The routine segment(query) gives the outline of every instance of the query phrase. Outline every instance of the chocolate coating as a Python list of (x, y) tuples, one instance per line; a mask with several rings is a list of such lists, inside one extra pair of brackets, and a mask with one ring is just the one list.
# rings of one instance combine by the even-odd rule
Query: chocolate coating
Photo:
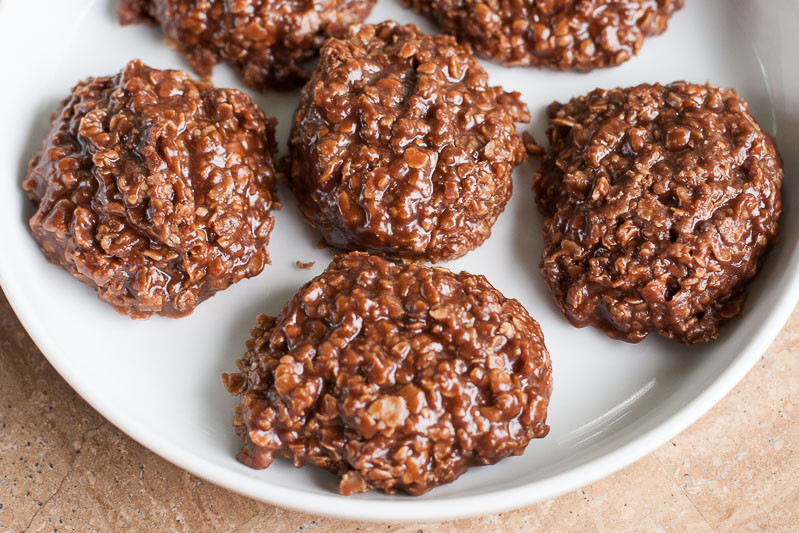
[(444, 32), (455, 35), (463, 42), (468, 42), (482, 55), (491, 60), (510, 66), (523, 65), (568, 70), (573, 69), (584, 71), (621, 64), (637, 54), (647, 36), (660, 34), (664, 31), (672, 13), (683, 6), (683, 0), (494, 0), (402, 0), (405, 5), (435, 20)]
[(269, 211), (278, 205), (271, 154), (275, 151), (274, 120), (266, 118), (245, 94), (237, 90), (214, 88), (210, 83), (193, 81), (182, 71), (154, 70), (134, 59), (116, 76), (91, 78), (77, 84), (52, 117), (51, 130), (32, 162), (22, 186), (38, 209), (30, 220), (31, 232), (49, 261), (58, 265), (97, 290), (100, 299), (133, 318), (145, 318), (154, 313), (174, 317), (188, 314), (203, 300), (243, 278), (257, 275), (268, 261), (267, 244), (274, 223)]
[(555, 102), (548, 108), (550, 149), (533, 181), (539, 208), (544, 217), (544, 249), (541, 271), (564, 315), (576, 326), (596, 325), (613, 337), (636, 343), (652, 331), (687, 344), (716, 339), (719, 325), (740, 313), (747, 282), (756, 274), (762, 256), (777, 239), (783, 173), (776, 145), (750, 115), (747, 105), (733, 90), (679, 82), (666, 86), (657, 84), (605, 91), (599, 88), (564, 105)]
[(494, 463), (507, 456), (521, 454), (531, 439), (545, 436), (549, 429), (545, 422), (551, 387), (551, 365), (540, 328), (518, 301), (505, 298), (482, 277), (414, 264), (398, 264), (358, 252), (337, 257), (322, 274), (303, 286), (276, 318), (261, 315), (238, 365), (241, 372), (222, 376), (228, 391), (242, 396), (233, 423), (244, 445), (237, 459), (254, 468), (267, 468), (276, 456), (288, 457), (296, 466), (313, 465), (329, 469), (341, 477), (340, 490), (344, 495), (376, 488), (390, 493), (400, 489), (416, 496), (457, 478), (471, 466)]
[(160, 24), (170, 45), (185, 55), (193, 70), (205, 79), (209, 78), (214, 65), (224, 60), (230, 63), (241, 75), (245, 84), (254, 90), (279, 89), (284, 90), (298, 87), (308, 78), (302, 64), (315, 57), (327, 36), (344, 34), (349, 25), (363, 20), (371, 10), (376, 0), (120, 0), (119, 17), (122, 24), (145, 22)]
[(491, 227), (506, 205), (512, 190), (511, 171), (526, 158), (524, 144), (513, 122), (530, 120), (527, 109), (515, 93), (506, 93), (499, 87), (489, 87), (487, 75), (468, 50), (448, 36), (428, 36), (412, 25), (403, 26), (391, 21), (375, 25), (354, 25), (346, 39), (329, 39), (322, 49), (320, 63), (303, 89), (290, 138), (289, 183), (298, 200), (300, 212), (335, 247), (434, 261), (454, 259), (479, 246), (490, 235)]

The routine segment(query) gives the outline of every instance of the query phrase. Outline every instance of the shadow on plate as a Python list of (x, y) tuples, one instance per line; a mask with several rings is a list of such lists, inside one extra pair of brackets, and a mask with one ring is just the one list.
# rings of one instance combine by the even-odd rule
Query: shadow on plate
[(42, 144), (50, 129), (50, 117), (57, 109), (60, 103), (60, 100), (51, 100), (43, 103), (38, 106), (35, 113), (33, 122), (26, 141), (21, 160), (20, 159), (17, 175), (17, 181), (20, 186), (19, 191), (20, 195), (20, 199), (23, 203), (22, 213), (23, 217), (22, 221), (27, 228), (29, 218), (35, 213), (35, 207), (28, 199), (26, 193), (21, 189), (21, 184), (27, 175), (29, 163), (36, 153), (42, 148)]

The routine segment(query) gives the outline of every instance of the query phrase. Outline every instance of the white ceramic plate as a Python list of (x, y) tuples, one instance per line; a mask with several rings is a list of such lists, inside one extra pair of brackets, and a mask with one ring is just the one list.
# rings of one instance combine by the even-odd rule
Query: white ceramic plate
[[(505, 294), (519, 299), (541, 324), (554, 362), (554, 389), (548, 421), (553, 429), (546, 439), (532, 442), (524, 455), (470, 471), (455, 482), (417, 498), (375, 492), (342, 498), (333, 475), (315, 468), (295, 469), (281, 459), (264, 471), (250, 470), (233, 459), (239, 445), (231, 427), (231, 409), (237, 402), (223, 390), (219, 373), (232, 370), (258, 312), (276, 313), (301, 284), (322, 271), (332, 252), (314, 248), (319, 236), (300, 220), (288, 190), (281, 191), (285, 207), (278, 214), (270, 248), (273, 263), (258, 277), (240, 283), (205, 302), (189, 318), (131, 321), (99, 301), (91, 290), (45, 260), (29, 234), (26, 222), (32, 211), (19, 186), (28, 162), (48, 130), (48, 115), (78, 79), (117, 72), (130, 58), (139, 57), (156, 68), (187, 68), (182, 58), (163, 45), (161, 31), (143, 25), (121, 28), (116, 23), (117, 0), (0, 0), (0, 275), (3, 288), (30, 335), (63, 377), (93, 406), (118, 427), (161, 456), (207, 480), (260, 500), (315, 513), (370, 520), (418, 520), (451, 518), (513, 508), (577, 488), (614, 471), (644, 455), (693, 422), (733, 387), (764, 351), (785, 322), (799, 296), (799, 213), (795, 177), (799, 168), (799, 66), (794, 55), (799, 46), (799, 5), (793, 0), (688, 0), (663, 36), (649, 39), (639, 56), (617, 68), (582, 74), (503, 68), (485, 63), (493, 83), (522, 93), (534, 116), (531, 132), (542, 140), (545, 105), (556, 99), (563, 101), (594, 88), (683, 79), (733, 87), (750, 102), (753, 114), (777, 139), (785, 162), (781, 243), (772, 251), (751, 290), (742, 317), (722, 328), (720, 340), (691, 348), (653, 336), (637, 346), (614, 341), (593, 329), (574, 330), (558, 313), (537, 270), (541, 249), (540, 222), (530, 189), (532, 162), (517, 169), (515, 194), (485, 245), (448, 267), (483, 274)], [(252, 95), (266, 113), (279, 119), (279, 140), (284, 150), (297, 93)], [(369, 21), (391, 18), (433, 31), (432, 26), (393, 0), (380, 0)], [(242, 87), (232, 70), (219, 66), (213, 79), (218, 86)], [(317, 261), (311, 270), (298, 270), (294, 261)]]

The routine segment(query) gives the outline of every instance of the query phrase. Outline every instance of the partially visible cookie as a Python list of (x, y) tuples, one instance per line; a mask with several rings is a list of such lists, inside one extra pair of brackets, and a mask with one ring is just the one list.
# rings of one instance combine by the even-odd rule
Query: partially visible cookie
[(301, 64), (316, 56), (320, 47), (328, 36), (345, 34), (348, 26), (364, 19), (373, 8), (374, 0), (120, 0), (119, 17), (122, 24), (141, 22), (159, 23), (162, 28), (168, 43), (186, 56), (193, 70), (205, 79), (209, 78), (214, 64), (227, 60), (239, 73), (248, 87), (261, 91), (268, 89), (292, 89), (303, 83), (308, 75)]
[(776, 241), (781, 207), (782, 164), (775, 144), (750, 115), (747, 105), (734, 90), (679, 82), (664, 86), (657, 84), (610, 90), (597, 89), (564, 105), (554, 102), (549, 108), (549, 149), (533, 182), (540, 210), (544, 217), (544, 248), (541, 271), (564, 315), (576, 326), (596, 325), (613, 337), (636, 343), (652, 331), (688, 344), (716, 339), (721, 324), (740, 314), (748, 281), (756, 275), (762, 257)]
[(479, 54), (493, 61), (507, 65), (524, 65), (565, 70), (573, 69), (584, 71), (621, 64), (637, 54), (645, 37), (662, 33), (666, 29), (668, 21), (673, 12), (682, 7), (684, 0), (497, 0), (403, 0), (405, 5), (435, 20), (444, 32), (455, 35), (462, 41), (471, 44)]

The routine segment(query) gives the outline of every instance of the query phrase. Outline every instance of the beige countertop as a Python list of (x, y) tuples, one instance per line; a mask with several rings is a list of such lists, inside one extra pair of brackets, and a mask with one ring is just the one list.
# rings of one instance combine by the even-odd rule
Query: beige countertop
[(412, 524), (363, 524), (307, 515), (252, 501), (203, 481), (154, 455), (111, 425), (79, 397), (52, 368), (23, 330), (4, 297), (0, 294), (0, 531), (150, 531), (321, 532), (564, 531), (799, 531), (799, 308), (758, 364), (728, 396), (690, 428), (638, 462), (609, 477), (570, 494), (512, 512), (444, 523)]

